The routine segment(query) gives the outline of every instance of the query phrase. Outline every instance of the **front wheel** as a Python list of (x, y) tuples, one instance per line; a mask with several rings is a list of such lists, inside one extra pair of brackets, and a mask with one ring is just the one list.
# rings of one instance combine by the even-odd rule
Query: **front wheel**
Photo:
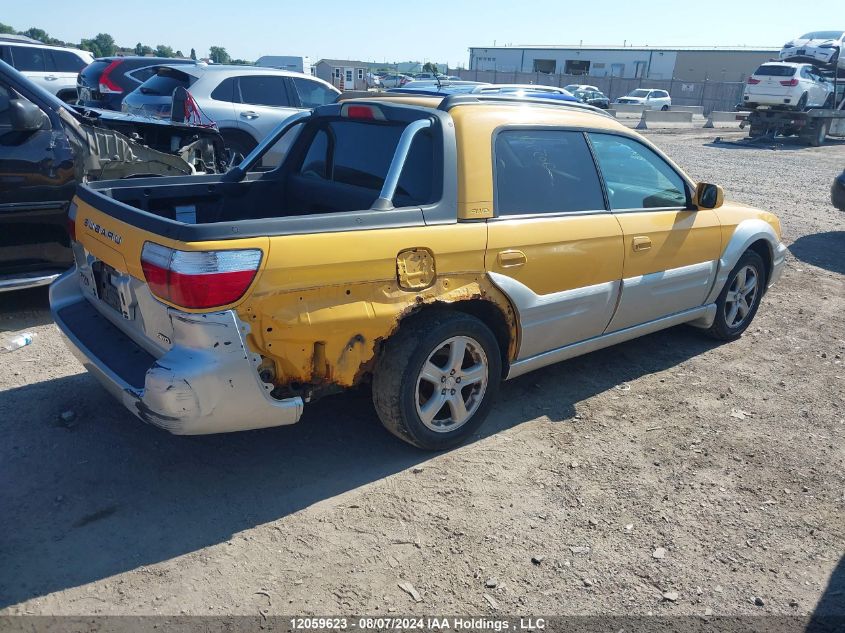
[(421, 315), (401, 327), (398, 333), (386, 342), (375, 369), (373, 379), (373, 399), (376, 410), (384, 426), (400, 439), (427, 450), (443, 450), (459, 444), (479, 427), (488, 414), (501, 380), (501, 352), (495, 336), (485, 324), (474, 317), (460, 313), (438, 312)]
[(741, 336), (750, 324), (758, 310), (766, 283), (766, 268), (761, 256), (752, 249), (744, 253), (729, 275), (726, 283), (716, 302), (717, 311), (713, 325), (706, 331), (708, 335), (719, 340), (733, 340)]

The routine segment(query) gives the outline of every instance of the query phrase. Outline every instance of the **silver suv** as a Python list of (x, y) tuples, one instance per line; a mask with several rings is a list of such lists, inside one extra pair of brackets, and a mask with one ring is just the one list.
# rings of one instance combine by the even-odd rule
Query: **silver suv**
[(124, 98), (122, 108), (124, 112), (170, 119), (174, 92), (179, 86), (187, 89), (197, 105), (201, 116), (216, 123), (229, 149), (233, 152), (246, 155), (281, 122), (295, 113), (333, 102), (340, 92), (325, 81), (300, 73), (268, 68), (197, 63), (196, 65), (162, 65), (157, 67), (155, 74)]

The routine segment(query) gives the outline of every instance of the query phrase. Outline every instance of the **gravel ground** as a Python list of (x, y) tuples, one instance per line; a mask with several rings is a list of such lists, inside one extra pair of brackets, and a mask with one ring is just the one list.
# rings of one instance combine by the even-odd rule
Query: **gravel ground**
[[(723, 184), (731, 198), (779, 213), (791, 252), (783, 280), (765, 299), (755, 322), (741, 340), (720, 346), (683, 326), (552, 367), (507, 383), (482, 434), (464, 447), (436, 456), (414, 450), (384, 433), (364, 395), (344, 395), (309, 406), (303, 422), (292, 427), (222, 436), (179, 438), (139, 423), (112, 400), (70, 355), (51, 325), (44, 291), (0, 295), (0, 330), (35, 329), (36, 343), (0, 360), (0, 614), (301, 614), (305, 613), (430, 614), (808, 614), (821, 605), (845, 612), (845, 496), (844, 401), (845, 216), (829, 204), (829, 184), (845, 163), (845, 143), (811, 149), (788, 143), (776, 149), (714, 145), (713, 138), (737, 133), (695, 131), (649, 135), (696, 178)], [(398, 585), (407, 582), (419, 593), (419, 604)]]

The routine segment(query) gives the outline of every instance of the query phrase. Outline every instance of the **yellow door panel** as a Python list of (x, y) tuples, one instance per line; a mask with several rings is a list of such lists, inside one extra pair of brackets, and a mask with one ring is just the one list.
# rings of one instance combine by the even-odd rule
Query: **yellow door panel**
[(714, 211), (663, 210), (621, 213), (616, 216), (622, 228), (626, 244), (623, 278), (629, 278), (718, 259), (721, 248), (721, 225)]
[(616, 219), (609, 213), (598, 213), (593, 215), (552, 216), (543, 218), (518, 218), (490, 221), (486, 267), (494, 284), (506, 294), (516, 310), (520, 325), (520, 341), (518, 359), (523, 360), (601, 334), (610, 320), (617, 302), (623, 265), (623, 246), (621, 230)]
[(490, 221), (486, 269), (509, 276), (523, 284), (539, 295), (543, 295), (621, 279), (622, 272), (622, 238), (618, 221), (610, 214), (594, 214)]

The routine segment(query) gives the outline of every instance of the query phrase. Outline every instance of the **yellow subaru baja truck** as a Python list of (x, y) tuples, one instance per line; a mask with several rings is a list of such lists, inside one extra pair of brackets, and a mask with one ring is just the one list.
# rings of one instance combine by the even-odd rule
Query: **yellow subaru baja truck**
[[(780, 277), (785, 255), (778, 219), (770, 213), (725, 201), (717, 185), (694, 182), (648, 141), (592, 106), (503, 96), (461, 95), (442, 97), (399, 95), (341, 101), (288, 119), (237, 167), (222, 175), (146, 178), (81, 184), (69, 214), (76, 265), (51, 286), (52, 313), (73, 352), (116, 398), (141, 419), (176, 434), (216, 433), (292, 424), (299, 421), (306, 403), (346, 388), (370, 382), (376, 411), (389, 432), (421, 448), (442, 450), (463, 440), (483, 423), (502, 381), (569, 358), (682, 323), (691, 324), (722, 340), (738, 338), (753, 319), (766, 289)], [(278, 142), (288, 149), (276, 168), (257, 170), (265, 153)]]

